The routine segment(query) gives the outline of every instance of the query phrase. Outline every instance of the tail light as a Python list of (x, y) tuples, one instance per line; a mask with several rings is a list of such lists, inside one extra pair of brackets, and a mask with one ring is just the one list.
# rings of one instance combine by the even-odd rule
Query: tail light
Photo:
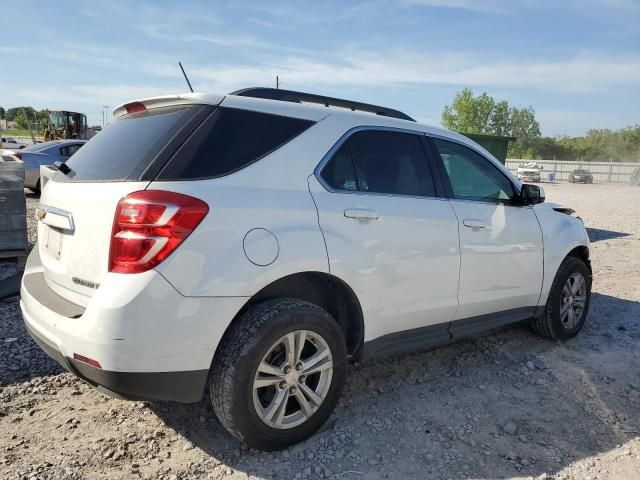
[(18, 153), (13, 153), (9, 156), (12, 156), (18, 160), (22, 160), (22, 155)]
[(119, 273), (138, 273), (146, 271), (158, 265), (172, 253), (192, 232), (208, 213), (209, 209), (208, 205), (200, 199), (177, 193), (157, 190), (147, 190), (132, 193), (121, 199), (117, 205), (112, 232), (109, 259), (109, 271)]

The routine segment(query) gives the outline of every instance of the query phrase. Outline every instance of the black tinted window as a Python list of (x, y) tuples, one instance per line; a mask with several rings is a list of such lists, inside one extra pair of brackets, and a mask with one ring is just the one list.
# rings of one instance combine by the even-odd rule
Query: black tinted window
[(184, 107), (156, 108), (149, 111), (124, 116), (116, 119), (105, 129), (99, 133), (68, 159), (66, 163), (73, 171), (67, 175), (55, 175), (55, 181), (113, 181), (136, 180), (162, 149), (191, 116), (193, 108)]
[(385, 131), (361, 131), (354, 134), (349, 138), (348, 143), (352, 159), (355, 167), (359, 190), (367, 192), (398, 194), (417, 196), (435, 196), (435, 190), (427, 159), (419, 137), (413, 134)]
[(354, 167), (349, 152), (348, 145), (346, 142), (334, 155), (322, 172), (322, 177), (329, 186), (335, 189), (342, 190), (357, 190), (357, 180)]
[(456, 143), (438, 139), (434, 139), (445, 167), (455, 198), (485, 201), (504, 201), (513, 198), (514, 194), (513, 185), (504, 174), (487, 159), (471, 149)]
[(187, 141), (171, 161), (159, 175), (159, 179), (181, 179), (214, 177), (229, 174), (250, 164), (283, 145), (312, 125), (311, 121), (257, 112), (219, 107), (199, 128), (195, 135)]

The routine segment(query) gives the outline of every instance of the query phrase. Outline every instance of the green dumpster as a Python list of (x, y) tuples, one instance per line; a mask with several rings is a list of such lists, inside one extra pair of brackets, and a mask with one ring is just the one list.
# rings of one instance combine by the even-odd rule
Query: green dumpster
[(507, 137), (492, 135), (461, 133), (463, 134), (483, 147), (488, 151), (502, 163), (505, 164), (507, 155), (508, 145), (510, 141), (515, 141), (517, 137)]

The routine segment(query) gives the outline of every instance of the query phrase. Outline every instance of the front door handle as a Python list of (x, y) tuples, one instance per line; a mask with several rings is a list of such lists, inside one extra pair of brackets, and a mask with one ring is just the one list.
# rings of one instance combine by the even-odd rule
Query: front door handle
[(343, 211), (345, 217), (350, 218), (361, 220), (374, 220), (379, 218), (379, 214), (376, 211), (368, 209), (347, 209)]
[(474, 219), (464, 219), (463, 222), (463, 226), (471, 228), (475, 230), (478, 229), (485, 229), (490, 228), (490, 226), (484, 222), (480, 220)]

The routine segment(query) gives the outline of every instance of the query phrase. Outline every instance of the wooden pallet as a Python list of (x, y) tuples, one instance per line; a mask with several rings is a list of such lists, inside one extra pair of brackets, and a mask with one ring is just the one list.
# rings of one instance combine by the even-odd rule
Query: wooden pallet
[(24, 194), (24, 170), (22, 162), (0, 162), (0, 262), (16, 262), (18, 274), (0, 281), (0, 299), (17, 295), (20, 287), (20, 282), (28, 248), (26, 216), (26, 202)]
[(26, 210), (26, 203), (24, 193), (24, 170), (22, 162), (0, 162), (0, 257), (17, 256), (21, 252), (26, 252), (28, 246), (27, 239)]

